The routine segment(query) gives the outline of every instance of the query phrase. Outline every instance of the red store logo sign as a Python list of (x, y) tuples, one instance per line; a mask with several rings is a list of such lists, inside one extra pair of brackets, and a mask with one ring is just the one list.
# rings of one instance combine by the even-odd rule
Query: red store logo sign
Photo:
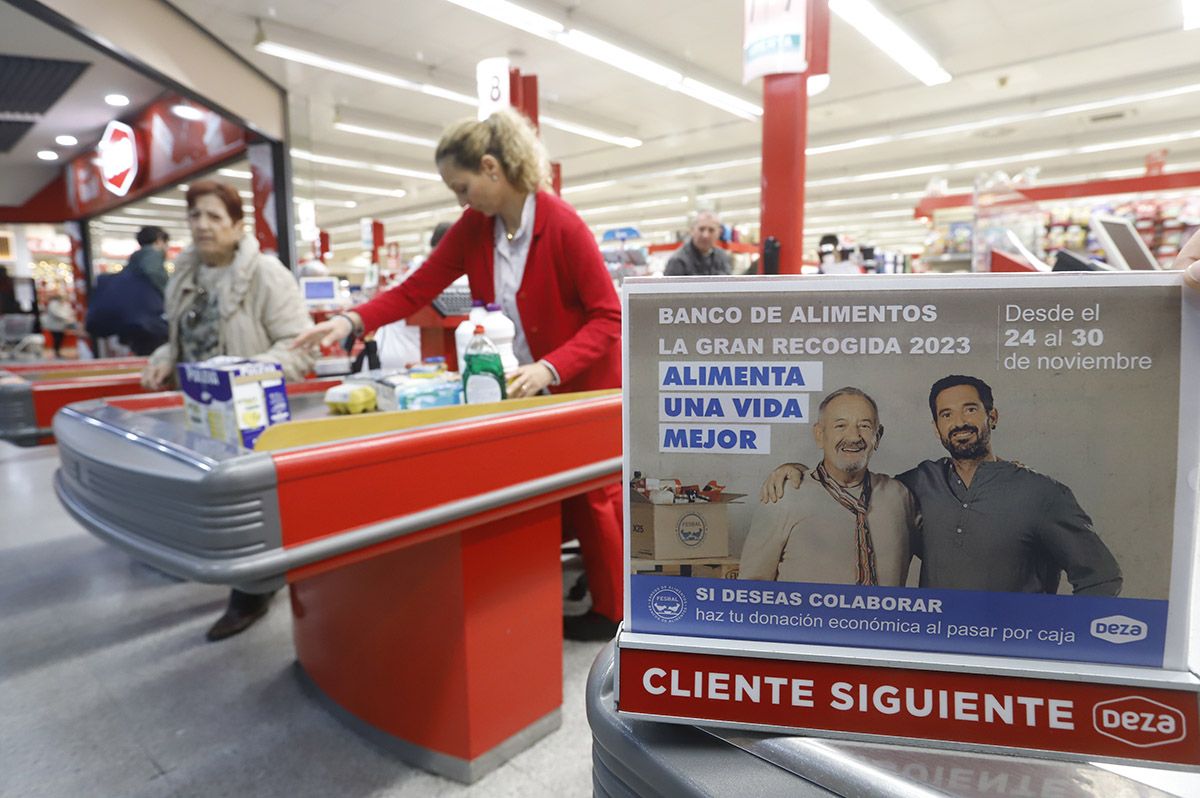
[(138, 174), (138, 157), (136, 139), (133, 128), (126, 124), (118, 121), (111, 121), (106, 128), (97, 147), (99, 164), (103, 187), (116, 196), (125, 196), (132, 186)]
[(1185, 715), (1172, 707), (1138, 695), (1096, 703), (1093, 708), (1093, 722), (1096, 732), (1134, 747), (1145, 748), (1158, 746), (1180, 741), (1187, 737)]

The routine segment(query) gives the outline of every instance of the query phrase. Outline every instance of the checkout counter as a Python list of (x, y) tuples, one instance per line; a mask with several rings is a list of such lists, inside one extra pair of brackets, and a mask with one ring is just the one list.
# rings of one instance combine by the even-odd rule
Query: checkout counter
[(53, 421), (62, 461), (55, 488), (66, 509), (93, 534), (163, 571), (188, 579), (261, 591), (285, 584), (289, 587), (298, 668), (315, 695), (345, 722), (415, 765), (461, 781), (472, 782), (560, 725), (562, 697), (560, 519), (561, 500), (620, 480), (620, 395), (615, 392), (538, 397), (485, 405), (328, 417), (321, 392), (302, 384), (288, 387), (293, 420), (267, 428), (251, 451), (185, 431), (181, 395), (166, 393), (89, 401), (67, 407)]
[(56, 412), (71, 403), (92, 399), (141, 392), (140, 373), (146, 362), (145, 358), (113, 358), (93, 360), (50, 360), (0, 364), (0, 438), (22, 446), (33, 446), (53, 442), (51, 422)]

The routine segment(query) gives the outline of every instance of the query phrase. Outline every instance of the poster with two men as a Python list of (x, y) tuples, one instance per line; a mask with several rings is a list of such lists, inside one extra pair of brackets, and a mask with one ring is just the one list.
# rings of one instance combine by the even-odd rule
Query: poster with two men
[(629, 488), (626, 629), (635, 633), (724, 640), (994, 656), (1185, 669), (1188, 596), (1192, 580), (1197, 463), (1193, 319), (1184, 311), (1178, 275), (922, 276), (631, 281), (626, 287), (626, 477)]

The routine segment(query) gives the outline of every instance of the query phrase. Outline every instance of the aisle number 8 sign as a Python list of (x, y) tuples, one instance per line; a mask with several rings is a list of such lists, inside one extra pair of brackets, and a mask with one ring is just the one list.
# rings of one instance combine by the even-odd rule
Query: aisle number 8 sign
[(509, 72), (510, 60), (501, 56), (480, 60), (476, 69), (478, 108), (478, 120), (484, 120), (494, 112), (510, 107)]

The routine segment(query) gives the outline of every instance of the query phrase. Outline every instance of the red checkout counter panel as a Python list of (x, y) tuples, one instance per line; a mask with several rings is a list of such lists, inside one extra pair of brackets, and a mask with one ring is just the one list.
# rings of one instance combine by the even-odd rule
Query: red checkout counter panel
[(251, 451), (186, 432), (176, 393), (86, 402), (66, 407), (53, 422), (63, 464), (56, 475), (56, 491), (69, 512), (96, 536), (167, 572), (193, 580), (261, 592), (288, 584), (300, 676), (345, 723), (421, 767), (469, 783), (559, 726), (561, 701), (561, 503), (620, 482), (620, 395), (614, 392), (541, 397), (481, 405), (327, 418), (321, 394), (290, 390), (293, 420), (267, 429)]
[(116, 358), (82, 361), (37, 361), (26, 363), (7, 363), (0, 365), (0, 438), (25, 447), (53, 442), (51, 422), (56, 412), (70, 403), (86, 400), (141, 392), (140, 373), (146, 362), (144, 358)]

